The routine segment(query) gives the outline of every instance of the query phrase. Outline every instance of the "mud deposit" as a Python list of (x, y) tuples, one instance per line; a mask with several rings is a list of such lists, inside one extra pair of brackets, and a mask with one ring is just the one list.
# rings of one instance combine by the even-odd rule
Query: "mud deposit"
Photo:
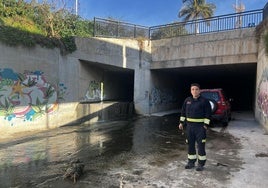
[[(207, 163), (204, 172), (198, 172), (193, 169), (185, 171), (184, 166), (187, 161), (187, 146), (185, 143), (185, 134), (177, 130), (178, 120), (178, 115), (162, 117), (142, 117), (124, 121), (118, 121), (68, 127), (64, 127), (47, 132), (41, 133), (22, 139), (0, 144), (0, 187), (54, 187), (78, 187), (82, 188), (95, 187), (103, 187), (107, 188), (120, 187), (160, 187), (164, 188), (173, 187), (218, 187), (227, 184), (232, 172), (240, 171), (242, 162), (238, 154), (240, 147), (239, 140), (226, 133), (217, 132), (212, 129), (208, 130), (207, 135)], [(79, 158), (84, 164), (84, 172), (75, 184), (67, 179), (62, 178), (70, 161)]]

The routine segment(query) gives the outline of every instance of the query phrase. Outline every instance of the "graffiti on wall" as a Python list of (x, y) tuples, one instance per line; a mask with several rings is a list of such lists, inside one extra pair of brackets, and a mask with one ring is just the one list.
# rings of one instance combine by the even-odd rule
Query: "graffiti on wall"
[(38, 70), (36, 71), (26, 71), (23, 73), (17, 73), (12, 69), (6, 68), (4, 69), (0, 69), (0, 118), (3, 116), (4, 120), (11, 121), (15, 119), (20, 119), (23, 121), (32, 121), (46, 113), (51, 113), (56, 111), (60, 100), (64, 100), (64, 96), (66, 93), (66, 87), (62, 84), (57, 85), (59, 86), (54, 86), (46, 81), (45, 77), (43, 72)]
[(160, 90), (162, 89), (157, 88), (153, 88), (151, 91), (150, 97), (149, 102), (150, 100), (150, 105), (153, 105), (166, 104), (175, 102), (177, 100), (174, 96), (174, 92), (172, 90), (166, 89)]
[(263, 72), (262, 74), (261, 81), (259, 82), (257, 94), (257, 102), (258, 106), (261, 110), (264, 116), (264, 117), (268, 117), (268, 69), (266, 68)]
[(97, 81), (93, 80), (89, 82), (89, 85), (85, 95), (85, 100), (100, 100), (101, 98), (101, 83)]

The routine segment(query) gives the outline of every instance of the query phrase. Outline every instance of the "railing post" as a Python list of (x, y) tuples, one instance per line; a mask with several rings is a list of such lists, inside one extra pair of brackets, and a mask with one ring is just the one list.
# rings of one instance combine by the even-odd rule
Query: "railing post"
[(219, 17), (217, 19), (217, 32), (219, 32), (220, 28), (219, 30), (220, 26)]
[(134, 25), (134, 38), (136, 38), (137, 37), (136, 32), (136, 25)]
[(116, 35), (117, 38), (119, 35), (119, 22), (117, 22)]
[(148, 39), (151, 40), (151, 27), (149, 27), (148, 30)]
[(96, 18), (94, 16), (94, 20), (93, 24), (94, 22), (93, 31), (93, 37), (96, 37)]

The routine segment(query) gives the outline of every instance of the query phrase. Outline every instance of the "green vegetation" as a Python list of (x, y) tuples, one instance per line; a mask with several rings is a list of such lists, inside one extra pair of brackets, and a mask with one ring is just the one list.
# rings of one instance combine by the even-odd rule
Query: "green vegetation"
[(172, 25), (167, 25), (163, 27), (161, 27), (158, 29), (152, 32), (151, 38), (154, 39), (169, 38), (179, 36), (187, 35), (188, 33), (186, 29), (183, 24), (176, 24)]
[(64, 7), (60, 8), (48, 3), (37, 4), (34, 0), (28, 3), (23, 0), (0, 0), (0, 41), (8, 45), (14, 46), (21, 45), (28, 47), (32, 47), (37, 44), (44, 47), (51, 48), (57, 47), (60, 48), (62, 53), (70, 53), (76, 50), (76, 47), (73, 36), (86, 37), (91, 37), (93, 33), (93, 22), (85, 20), (78, 16), (73, 14)]

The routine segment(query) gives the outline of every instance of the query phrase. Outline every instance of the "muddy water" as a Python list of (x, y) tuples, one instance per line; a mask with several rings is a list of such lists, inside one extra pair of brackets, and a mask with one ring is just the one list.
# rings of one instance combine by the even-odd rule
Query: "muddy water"
[[(91, 187), (171, 187), (187, 183), (187, 179), (182, 181), (177, 178), (184, 171), (183, 166), (186, 161), (187, 149), (185, 142), (185, 134), (177, 130), (178, 120), (178, 114), (164, 117), (142, 117), (129, 120), (100, 123), (92, 125), (83, 125), (68, 127), (64, 127), (44, 133), (40, 133), (26, 138), (0, 144), (0, 187)], [(210, 161), (210, 166), (215, 166), (215, 169), (208, 167), (207, 173), (211, 173), (217, 181), (227, 181), (230, 165), (234, 171), (239, 168), (238, 159), (236, 158), (239, 145), (234, 143), (237, 141), (229, 135), (223, 134), (213, 131), (209, 131), (208, 136), (209, 144), (207, 145), (208, 151), (213, 158), (218, 158)], [(85, 164), (85, 171), (76, 184), (71, 181), (62, 179), (70, 161), (78, 158)], [(218, 174), (213, 175), (216, 169)], [(225, 150), (231, 147), (230, 151)]]

